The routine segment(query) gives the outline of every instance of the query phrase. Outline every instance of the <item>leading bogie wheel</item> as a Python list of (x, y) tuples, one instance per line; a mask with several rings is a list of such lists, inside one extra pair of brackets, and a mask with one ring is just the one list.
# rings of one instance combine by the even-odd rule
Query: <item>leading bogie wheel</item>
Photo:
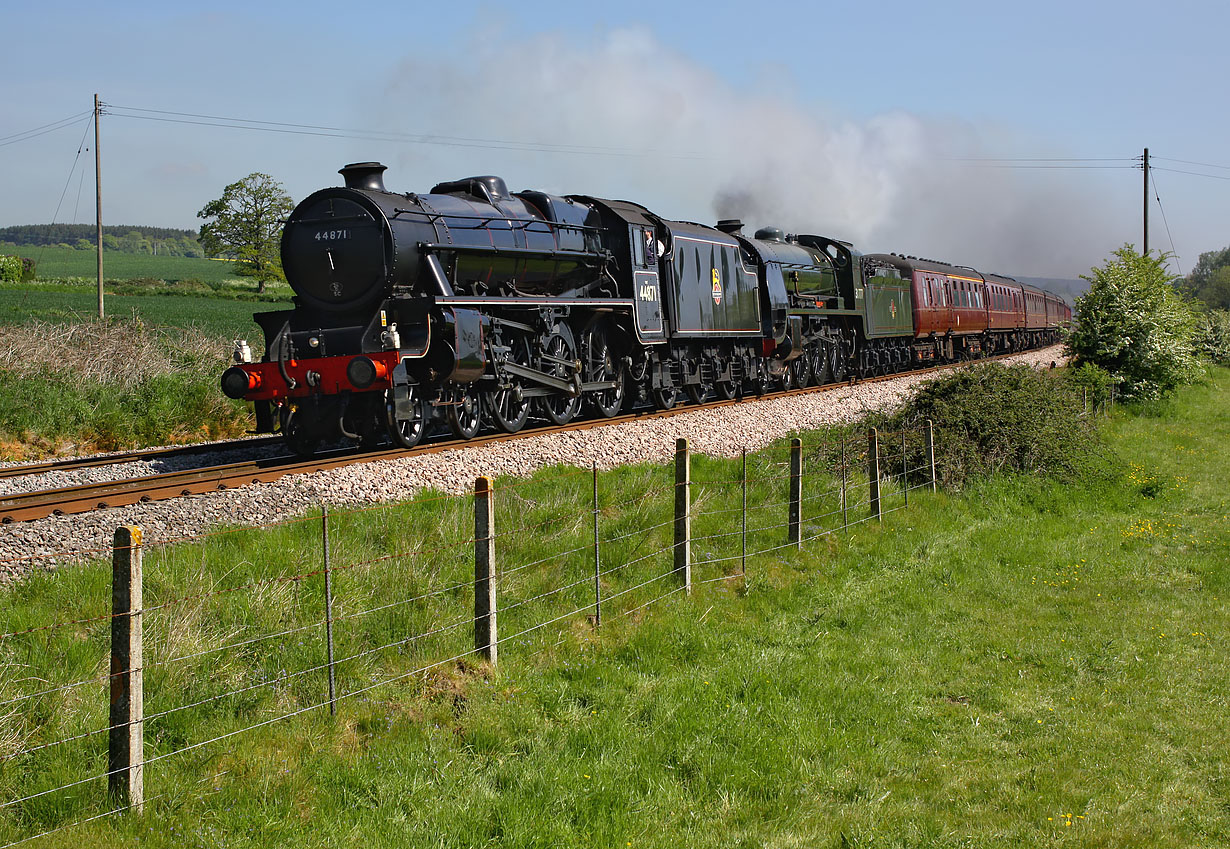
[(471, 439), (480, 431), (482, 417), (482, 407), (479, 393), (474, 383), (454, 385), (447, 398), (448, 406), (447, 418), (450, 429), (455, 436), (461, 439)]
[(399, 416), (392, 389), (388, 391), (386, 398), (387, 423), (389, 434), (395, 445), (408, 449), (416, 447), (425, 435), (427, 420), (427, 407), (422, 393), (417, 386), (410, 385), (408, 389), (409, 393), (409, 409), (401, 411), (405, 418)]

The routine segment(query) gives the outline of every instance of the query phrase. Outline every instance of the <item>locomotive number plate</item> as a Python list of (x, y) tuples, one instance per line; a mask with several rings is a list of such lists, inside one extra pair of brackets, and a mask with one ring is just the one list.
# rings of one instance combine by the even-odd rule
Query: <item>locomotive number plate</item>
[(351, 237), (349, 229), (341, 229), (339, 230), (327, 230), (317, 231), (313, 237), (315, 241), (331, 241), (347, 239)]

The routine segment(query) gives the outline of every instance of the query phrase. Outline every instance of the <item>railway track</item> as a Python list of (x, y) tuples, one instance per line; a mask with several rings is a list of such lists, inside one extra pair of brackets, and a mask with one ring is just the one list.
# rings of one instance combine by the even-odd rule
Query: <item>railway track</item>
[[(11, 495), (0, 498), (0, 522), (6, 524), (40, 519), (53, 515), (72, 514), (242, 487), (255, 483), (269, 483), (288, 475), (305, 474), (357, 463), (367, 463), (485, 445), (496, 442), (535, 437), (553, 433), (582, 430), (650, 418), (659, 418), (758, 400), (828, 391), (856, 383), (852, 382), (779, 391), (732, 400), (714, 400), (701, 405), (685, 404), (668, 410), (635, 412), (608, 418), (572, 422), (566, 425), (528, 429), (512, 434), (487, 434), (469, 440), (449, 439), (435, 441), (412, 449), (392, 448), (374, 451), (351, 449), (326, 452), (309, 459), (287, 456), (241, 461), (151, 475)], [(24, 475), (45, 471), (92, 467), (217, 450), (217, 445), (172, 449), (162, 449), (74, 461), (60, 461), (9, 468), (6, 473), (19, 468)], [(860, 379), (856, 382), (871, 383), (955, 368), (962, 364), (947, 364), (894, 374)], [(281, 441), (279, 436), (257, 440), (240, 440), (236, 443), (245, 446)], [(1010, 354), (984, 360), (1002, 359)]]

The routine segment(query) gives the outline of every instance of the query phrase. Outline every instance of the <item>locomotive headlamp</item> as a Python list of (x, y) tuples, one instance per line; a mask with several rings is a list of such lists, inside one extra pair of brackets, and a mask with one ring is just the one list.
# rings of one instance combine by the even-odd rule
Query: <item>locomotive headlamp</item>
[(313, 348), (319, 347), (320, 341), (318, 337), (314, 336), (311, 336), (308, 341), (309, 345)]
[(384, 378), (387, 374), (387, 369), (383, 363), (378, 363), (365, 356), (357, 356), (352, 359), (347, 366), (346, 373), (347, 379), (351, 385), (358, 389), (365, 389), (369, 387), (379, 378)]

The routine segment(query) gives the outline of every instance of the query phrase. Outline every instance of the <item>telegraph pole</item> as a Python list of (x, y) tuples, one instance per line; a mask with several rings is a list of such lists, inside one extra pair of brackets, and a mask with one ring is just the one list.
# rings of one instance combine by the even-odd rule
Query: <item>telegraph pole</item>
[(100, 139), (99, 118), (101, 113), (99, 96), (95, 93), (94, 101), (95, 148), (96, 172), (97, 268), (97, 295), (98, 317), (104, 319), (103, 254), (103, 238), (101, 184), (101, 161), (99, 143)]
[(1149, 252), (1149, 229), (1148, 224), (1149, 202), (1149, 151), (1147, 147), (1143, 150), (1143, 255), (1147, 256)]

